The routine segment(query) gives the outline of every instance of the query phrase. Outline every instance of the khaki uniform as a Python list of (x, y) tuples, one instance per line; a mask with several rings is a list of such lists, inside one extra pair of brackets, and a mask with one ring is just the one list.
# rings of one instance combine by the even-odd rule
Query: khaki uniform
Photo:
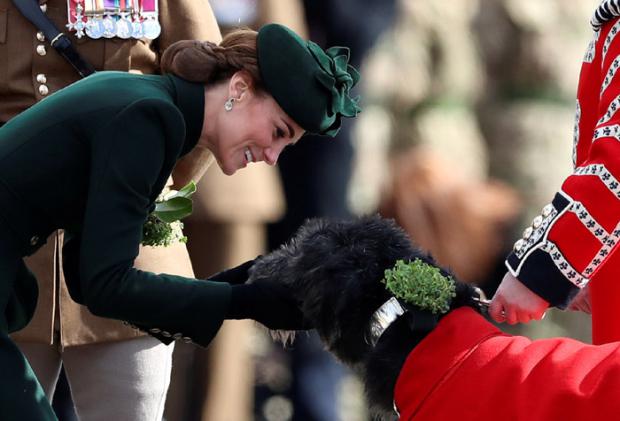
[[(0, 0), (0, 96), (3, 100), (0, 104), (0, 121), (4, 122), (54, 92), (78, 80), (78, 73), (49, 44), (34, 26), (22, 16), (9, 0)], [(159, 0), (160, 20), (162, 28), (161, 36), (154, 41), (116, 38), (95, 40), (70, 36), (80, 54), (98, 70), (115, 70), (149, 74), (159, 72), (159, 59), (164, 49), (176, 40), (189, 39), (220, 40), (219, 29), (208, 3), (185, 0), (171, 2)], [(34, 318), (26, 328), (12, 336), (18, 341), (54, 343), (54, 318), (58, 316), (61, 347), (133, 338), (144, 334), (113, 320), (98, 318), (70, 299), (61, 274), (54, 270), (54, 252), (55, 242), (53, 238), (34, 256), (28, 259), (29, 266), (36, 274), (39, 281), (39, 302)], [(142, 248), (135, 267), (145, 270), (191, 276), (193, 272), (185, 246), (178, 244), (164, 249), (147, 247)], [(61, 31), (67, 23), (67, 1), (57, 0), (41, 1), (45, 12)]]

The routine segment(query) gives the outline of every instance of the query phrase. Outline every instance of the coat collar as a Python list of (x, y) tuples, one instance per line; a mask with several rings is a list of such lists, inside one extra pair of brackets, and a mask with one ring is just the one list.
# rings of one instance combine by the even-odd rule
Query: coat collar
[(195, 147), (201, 134), (203, 125), (205, 100), (204, 95), (204, 84), (193, 83), (173, 75), (167, 75), (171, 81), (174, 87), (174, 99), (175, 103), (182, 113), (184, 117), (186, 126), (186, 135), (184, 144), (180, 155), (182, 156), (186, 154)]
[(471, 308), (465, 307), (452, 311), (441, 320), (433, 331), (410, 352), (397, 380), (394, 394), (395, 406), (399, 413), (401, 420), (409, 420), (437, 386), (441, 384), (454, 368), (458, 366), (481, 343), (492, 336), (506, 335), (487, 321), (479, 314)]

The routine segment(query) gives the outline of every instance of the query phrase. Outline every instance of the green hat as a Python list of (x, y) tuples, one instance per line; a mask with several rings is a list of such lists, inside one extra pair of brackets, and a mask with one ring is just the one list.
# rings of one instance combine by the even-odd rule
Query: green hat
[(274, 24), (264, 25), (259, 31), (257, 43), (259, 69), (266, 89), (286, 113), (307, 132), (334, 137), (340, 129), (342, 117), (355, 117), (361, 110), (358, 104), (359, 98), (350, 98), (350, 90), (359, 81), (359, 72), (349, 64), (349, 49), (345, 47), (332, 47), (325, 51), (315, 43), (304, 40), (285, 26)]

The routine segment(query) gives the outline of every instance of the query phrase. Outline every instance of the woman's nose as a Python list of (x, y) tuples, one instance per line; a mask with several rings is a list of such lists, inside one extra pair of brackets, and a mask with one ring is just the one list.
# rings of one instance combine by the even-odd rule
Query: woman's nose
[(271, 147), (264, 149), (264, 160), (267, 164), (272, 166), (276, 164), (280, 154), (281, 150), (274, 146), (271, 146)]
[(268, 147), (264, 149), (264, 161), (269, 165), (275, 165), (280, 155), (288, 143), (284, 142), (274, 142)]

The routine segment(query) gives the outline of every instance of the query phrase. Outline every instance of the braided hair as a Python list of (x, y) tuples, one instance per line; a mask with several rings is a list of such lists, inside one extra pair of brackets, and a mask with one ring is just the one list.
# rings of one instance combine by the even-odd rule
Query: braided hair
[(226, 35), (219, 45), (209, 41), (185, 40), (176, 42), (167, 48), (161, 58), (161, 72), (172, 74), (192, 82), (202, 83), (209, 85), (228, 79), (238, 71), (246, 71), (252, 78), (254, 85), (254, 89), (262, 90), (262, 83), (258, 66), (257, 53), (257, 32), (249, 29), (238, 29)]

